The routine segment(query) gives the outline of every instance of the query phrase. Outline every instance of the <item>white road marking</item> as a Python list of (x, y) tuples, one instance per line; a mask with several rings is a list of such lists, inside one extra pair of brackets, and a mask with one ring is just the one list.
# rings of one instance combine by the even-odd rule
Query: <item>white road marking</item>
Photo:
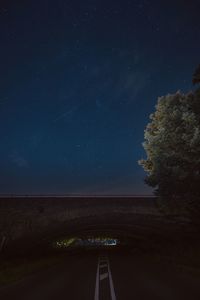
[(96, 277), (96, 282), (95, 291), (95, 295), (94, 300), (99, 300), (99, 260), (98, 263)]
[[(116, 300), (116, 298), (113, 281), (110, 266), (109, 261), (107, 257), (100, 257), (98, 260), (97, 270), (96, 277), (95, 295), (94, 300), (99, 300), (99, 287), (100, 281), (101, 281), (107, 278), (109, 279), (109, 283), (110, 289), (111, 300)], [(107, 267), (107, 272), (100, 274), (100, 269), (104, 267)]]
[(115, 293), (113, 281), (111, 272), (110, 267), (109, 260), (108, 263), (108, 270), (109, 276), (110, 286), (111, 298), (112, 300), (116, 300), (116, 294)]
[(2, 251), (6, 241), (6, 236), (3, 236), (1, 241), (0, 248), (0, 253)]
[(101, 262), (105, 261), (106, 263), (107, 261), (107, 257), (100, 257), (99, 260)]
[(101, 260), (103, 259), (100, 259), (100, 264), (107, 263), (107, 260), (105, 259)]
[(100, 266), (98, 267), (102, 268), (107, 267), (107, 263), (103, 263), (105, 264), (100, 264)]
[(109, 274), (110, 273), (103, 273), (105, 274), (101, 274), (100, 277), (100, 281), (104, 280), (104, 279), (108, 278)]

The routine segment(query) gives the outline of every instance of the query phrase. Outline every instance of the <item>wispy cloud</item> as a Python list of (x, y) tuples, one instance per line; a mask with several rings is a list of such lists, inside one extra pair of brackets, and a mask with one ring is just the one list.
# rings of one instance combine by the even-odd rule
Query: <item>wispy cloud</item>
[(12, 163), (16, 165), (17, 167), (22, 168), (27, 168), (29, 167), (29, 163), (28, 162), (23, 156), (18, 153), (19, 152), (14, 151), (10, 156), (9, 154), (9, 158), (10, 158)]
[(142, 89), (144, 89), (146, 85), (150, 75), (146, 70), (133, 70), (128, 73), (124, 73), (119, 82), (118, 87), (116, 90), (116, 94), (118, 98), (121, 98), (124, 94), (129, 95), (134, 101), (134, 99)]

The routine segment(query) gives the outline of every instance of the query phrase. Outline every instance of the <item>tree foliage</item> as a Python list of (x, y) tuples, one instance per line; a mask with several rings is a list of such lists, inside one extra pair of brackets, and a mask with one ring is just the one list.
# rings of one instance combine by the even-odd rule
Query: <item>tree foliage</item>
[(200, 83), (200, 65), (199, 65), (194, 72), (193, 76), (192, 81), (194, 85)]
[(147, 158), (139, 161), (139, 164), (142, 165), (147, 174), (146, 183), (153, 187), (155, 187), (158, 195), (176, 197), (189, 195), (200, 196), (200, 90), (186, 94), (179, 92), (165, 96), (159, 98), (156, 106), (156, 110), (150, 117), (150, 121), (145, 130), (145, 140), (143, 145), (147, 155)]

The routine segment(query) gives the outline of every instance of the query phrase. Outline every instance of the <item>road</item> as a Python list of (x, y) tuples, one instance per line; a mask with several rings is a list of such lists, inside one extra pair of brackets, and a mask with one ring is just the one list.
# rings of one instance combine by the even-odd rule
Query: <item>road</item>
[(39, 272), (9, 286), (0, 289), (0, 299), (3, 300), (56, 300), (60, 299), (81, 300), (144, 300), (142, 299), (155, 300), (191, 300), (200, 299), (200, 277), (191, 275), (190, 273), (182, 269), (178, 269), (174, 266), (172, 266), (167, 263), (149, 259), (139, 254), (118, 252), (105, 252), (105, 250), (101, 252), (80, 253), (75, 255), (67, 256), (58, 265), (54, 265), (45, 270)]

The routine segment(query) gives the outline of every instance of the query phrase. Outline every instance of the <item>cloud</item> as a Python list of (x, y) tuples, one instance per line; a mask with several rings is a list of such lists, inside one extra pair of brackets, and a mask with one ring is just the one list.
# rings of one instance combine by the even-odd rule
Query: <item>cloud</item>
[(145, 88), (149, 75), (146, 71), (142, 70), (141, 71), (133, 70), (133, 71), (127, 74), (123, 74), (125, 75), (121, 78), (117, 92), (119, 96), (123, 96), (124, 93), (128, 93), (132, 98), (136, 97), (139, 92), (143, 89)]
[(11, 160), (11, 162), (17, 166), (17, 167), (22, 168), (28, 168), (29, 166), (29, 164), (27, 160), (17, 152), (16, 151), (14, 152), (9, 156)]
[(107, 59), (104, 63), (97, 65), (94, 69), (94, 67), (88, 72), (88, 76), (92, 78), (89, 79), (90, 85), (90, 94), (94, 94), (94, 99), (97, 108), (109, 108), (112, 104), (116, 103), (120, 103), (123, 98), (124, 102), (134, 101), (137, 97), (145, 88), (148, 84), (150, 78), (155, 74), (155, 69), (151, 62), (144, 64), (144, 62), (146, 59), (146, 53), (140, 53), (136, 50), (132, 52), (130, 51), (120, 51), (115, 57), (111, 59)]

